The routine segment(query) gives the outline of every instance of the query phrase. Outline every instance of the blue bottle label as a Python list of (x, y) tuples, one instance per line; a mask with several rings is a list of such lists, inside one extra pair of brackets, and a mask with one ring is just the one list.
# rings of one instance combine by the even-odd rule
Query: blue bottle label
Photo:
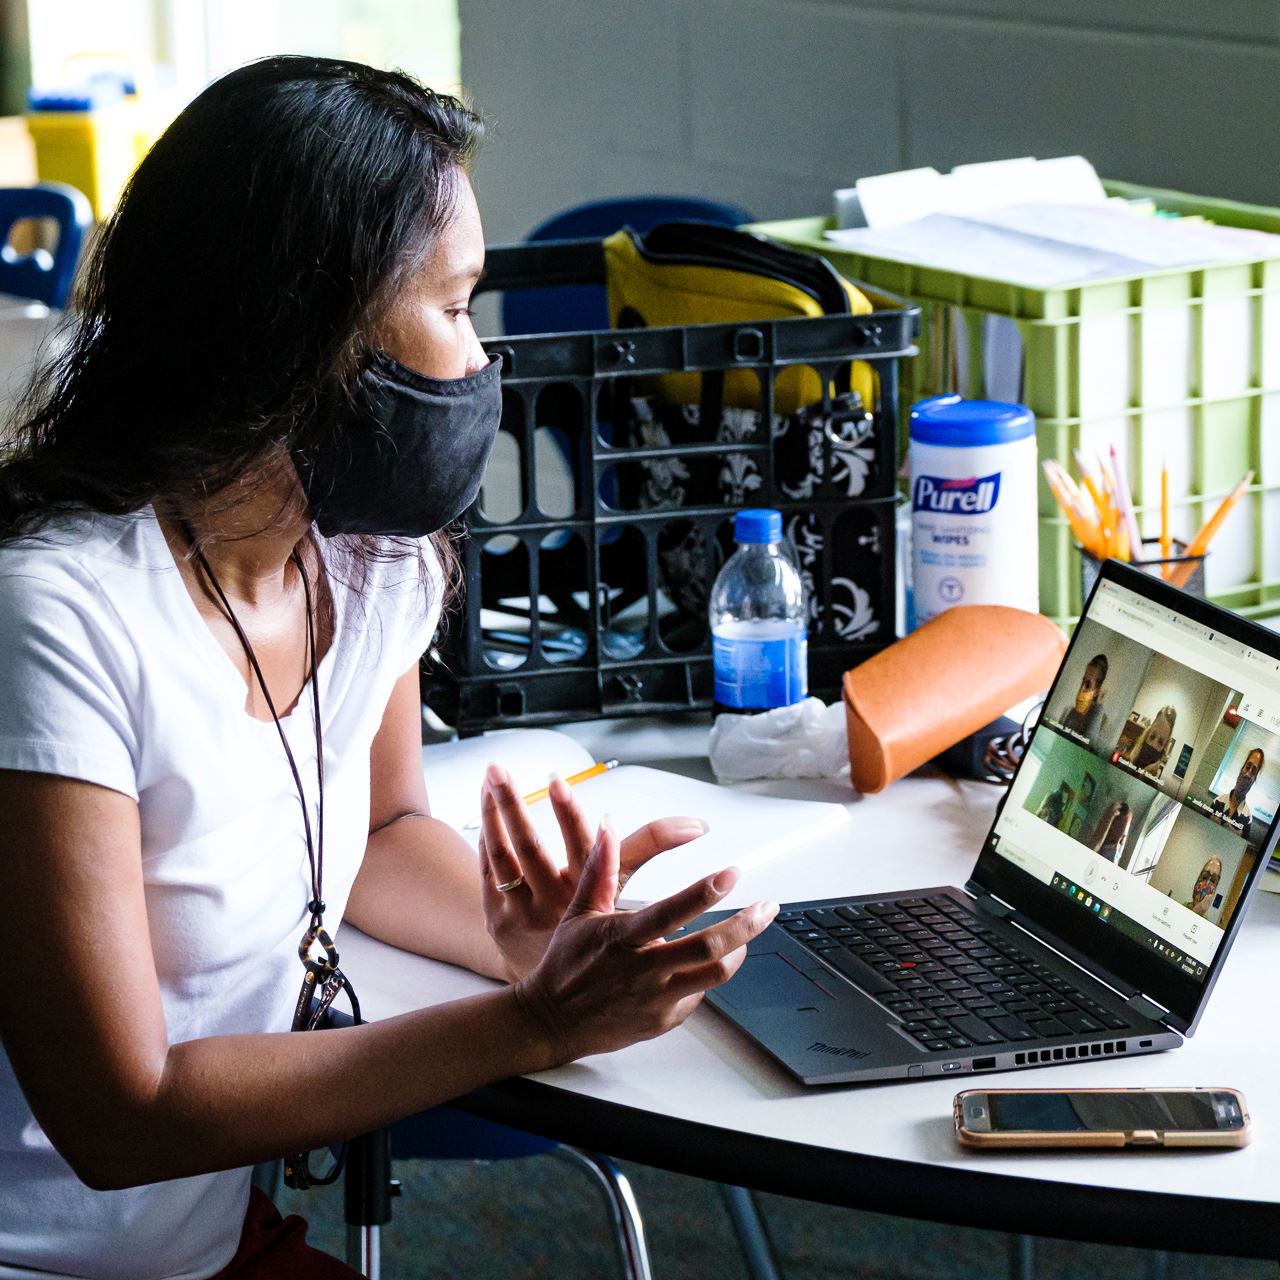
[(755, 710), (791, 705), (807, 697), (807, 638), (803, 630), (796, 630), (786, 635), (763, 639), (751, 639), (713, 634), (714, 697), (721, 706)]

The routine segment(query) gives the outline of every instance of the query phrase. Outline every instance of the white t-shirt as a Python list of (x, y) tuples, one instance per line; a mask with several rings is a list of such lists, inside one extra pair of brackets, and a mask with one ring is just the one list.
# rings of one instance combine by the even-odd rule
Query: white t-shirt
[[(146, 910), (170, 1043), (223, 1034), (288, 1030), (302, 972), (297, 953), (311, 890), (299, 803), (276, 728), (246, 713), (246, 683), (193, 604), (152, 511), (126, 517), (80, 516), (61, 519), (37, 539), (0, 548), (0, 767), (85, 779), (138, 800)], [(103, 1193), (86, 1188), (47, 1141), (19, 1089), (7, 1057), (0, 1051), (0, 1277), (210, 1277), (227, 1264), (237, 1247), (248, 1197), (250, 1169), (235, 1170)], [(433, 605), (427, 610), (417, 560), (375, 561), (359, 598), (343, 581), (338, 545), (318, 539), (330, 571), (336, 616), (335, 635), (318, 668), (326, 762), (324, 895), (328, 928), (337, 928), (363, 854), (368, 830), (371, 744), (396, 680), (424, 652), (438, 617), (438, 570), (428, 547)], [(310, 688), (283, 722), (314, 814), (316, 773)], [(23, 903), (5, 903), (5, 915), (23, 917)]]

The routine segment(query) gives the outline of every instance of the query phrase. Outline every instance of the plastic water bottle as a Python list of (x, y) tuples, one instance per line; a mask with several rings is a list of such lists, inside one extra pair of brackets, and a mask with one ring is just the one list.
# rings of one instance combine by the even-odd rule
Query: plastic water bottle
[(715, 712), (746, 713), (799, 703), (807, 696), (807, 637), (803, 585), (797, 568), (782, 546), (782, 517), (773, 509), (746, 509), (736, 513), (734, 531), (738, 548), (719, 571), (712, 589), (709, 608), (713, 650)]
[(1003, 604), (1038, 613), (1038, 579), (1035, 418), (1029, 409), (1019, 404), (964, 399), (951, 395), (928, 398), (913, 406), (910, 421), (909, 465), (911, 482), (914, 623), (923, 623), (956, 604)]

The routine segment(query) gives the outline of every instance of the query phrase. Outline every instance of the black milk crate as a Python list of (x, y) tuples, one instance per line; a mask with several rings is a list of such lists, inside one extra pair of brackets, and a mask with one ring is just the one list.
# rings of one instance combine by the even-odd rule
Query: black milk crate
[[(425, 700), (464, 736), (489, 729), (618, 715), (710, 709), (713, 687), (707, 607), (710, 585), (733, 544), (733, 513), (744, 506), (779, 508), (809, 592), (809, 689), (828, 700), (838, 696), (841, 673), (893, 640), (895, 627), (894, 534), (899, 360), (912, 353), (917, 311), (876, 294), (877, 310), (867, 315), (506, 337), (484, 342), (503, 359), (503, 417), (480, 499), (466, 515), (463, 604), (449, 619), (422, 680)], [(604, 262), (598, 240), (490, 249), (484, 290), (602, 282)], [(783, 368), (807, 364), (836, 392), (852, 358), (870, 363), (878, 376), (877, 403), (863, 410), (837, 399), (775, 423), (774, 382)], [(724, 409), (718, 400), (725, 372), (747, 369), (759, 380), (759, 407)], [(654, 375), (698, 374), (698, 405), (671, 405), (652, 393)]]

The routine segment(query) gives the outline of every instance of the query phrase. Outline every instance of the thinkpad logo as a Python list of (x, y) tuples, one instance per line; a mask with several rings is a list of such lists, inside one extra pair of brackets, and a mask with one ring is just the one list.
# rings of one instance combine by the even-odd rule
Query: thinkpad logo
[(810, 1052), (817, 1052), (845, 1058), (856, 1059), (868, 1056), (868, 1052), (849, 1047), (829, 1044), (819, 1041), (815, 1041), (808, 1046)]

